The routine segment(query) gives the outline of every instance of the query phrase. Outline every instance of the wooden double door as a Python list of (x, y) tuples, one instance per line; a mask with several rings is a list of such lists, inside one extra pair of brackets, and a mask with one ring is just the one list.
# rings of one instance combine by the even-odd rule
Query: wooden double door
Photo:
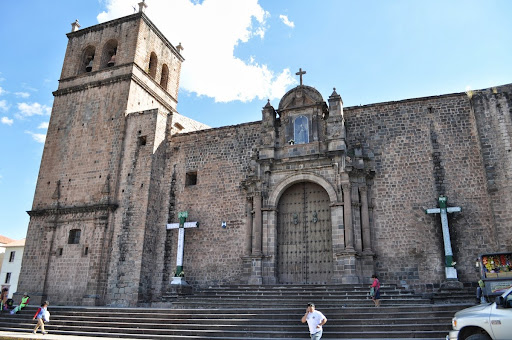
[(329, 283), (333, 272), (332, 238), (330, 203), (328, 194), (320, 185), (310, 182), (301, 182), (291, 186), (282, 195), (278, 204), (277, 243), (277, 268), (279, 284), (324, 284)]

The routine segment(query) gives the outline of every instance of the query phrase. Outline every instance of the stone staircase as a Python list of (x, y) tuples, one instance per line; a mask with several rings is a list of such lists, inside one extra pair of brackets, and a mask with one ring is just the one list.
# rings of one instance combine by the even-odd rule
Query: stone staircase
[[(373, 302), (367, 298), (368, 285), (278, 286), (235, 285), (210, 287), (188, 296), (164, 296), (161, 302), (154, 303), (153, 307), (127, 308), (50, 306), (51, 320), (46, 329), (53, 334), (149, 339), (309, 339), (306, 325), (300, 322), (309, 301), (315, 303), (317, 308), (327, 316), (328, 322), (324, 329), (324, 339), (375, 338), (420, 338), (443, 339), (451, 327), (451, 319), (456, 311), (471, 305), (471, 303), (443, 304), (432, 304), (430, 300), (392, 285), (381, 286), (382, 307), (378, 308), (373, 307)], [(37, 307), (31, 305), (17, 315), (1, 314), (0, 319), (0, 331), (30, 332), (36, 322), (31, 320)]]

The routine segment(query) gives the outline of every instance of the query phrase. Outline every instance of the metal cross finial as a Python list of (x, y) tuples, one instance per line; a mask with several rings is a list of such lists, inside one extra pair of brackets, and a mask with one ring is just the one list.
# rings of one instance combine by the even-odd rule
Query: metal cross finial
[(300, 76), (300, 85), (302, 86), (303, 84), (302, 75), (307, 73), (305, 72), (307, 71), (303, 71), (301, 70), (303, 69), (299, 68), (299, 72), (298, 72), (295, 74)]

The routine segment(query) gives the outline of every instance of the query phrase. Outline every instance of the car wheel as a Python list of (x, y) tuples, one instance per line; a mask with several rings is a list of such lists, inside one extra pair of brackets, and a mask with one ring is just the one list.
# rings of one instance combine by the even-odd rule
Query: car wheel
[(466, 340), (493, 340), (486, 334), (474, 334), (466, 338)]

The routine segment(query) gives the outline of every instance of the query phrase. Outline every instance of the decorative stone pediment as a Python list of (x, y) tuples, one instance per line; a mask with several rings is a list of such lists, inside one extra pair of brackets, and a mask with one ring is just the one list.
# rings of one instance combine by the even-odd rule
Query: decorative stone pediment
[(283, 96), (279, 104), (278, 111), (280, 112), (293, 109), (297, 109), (302, 107), (316, 105), (326, 105), (321, 95), (315, 88), (308, 86), (304, 85), (300, 85), (289, 91)]

